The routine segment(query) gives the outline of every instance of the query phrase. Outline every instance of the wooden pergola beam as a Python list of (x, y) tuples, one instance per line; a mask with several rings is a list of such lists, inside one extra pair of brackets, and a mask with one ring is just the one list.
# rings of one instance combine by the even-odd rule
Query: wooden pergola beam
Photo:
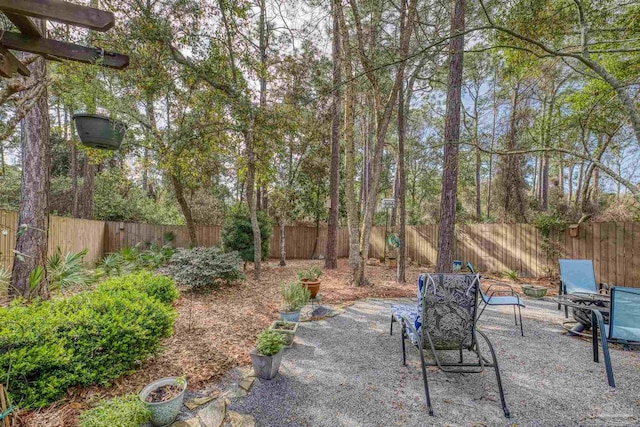
[(0, 76), (7, 78), (11, 78), (16, 72), (26, 77), (30, 76), (30, 70), (8, 50), (0, 45)]
[(23, 34), (34, 37), (42, 37), (42, 34), (40, 30), (30, 18), (26, 16), (9, 13), (4, 13), (10, 20)]
[(62, 0), (0, 0), (0, 10), (6, 13), (19, 15), (30, 16), (36, 18), (45, 19), (90, 29), (102, 32), (106, 31), (113, 27), (115, 23), (115, 17), (112, 12), (67, 2)]
[(45, 56), (51, 56), (74, 61), (93, 64), (116, 69), (123, 69), (127, 67), (129, 63), (129, 56), (121, 54), (103, 51), (97, 48), (87, 47), (75, 44), (39, 37), (30, 37), (23, 34), (12, 32), (5, 32), (0, 40), (0, 46), (10, 49), (37, 54)]

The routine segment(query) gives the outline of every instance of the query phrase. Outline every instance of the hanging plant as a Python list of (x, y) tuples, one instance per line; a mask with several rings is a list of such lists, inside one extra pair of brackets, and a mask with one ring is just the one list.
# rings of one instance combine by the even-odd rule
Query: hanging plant
[(127, 129), (126, 125), (122, 122), (110, 118), (106, 116), (94, 114), (77, 113), (73, 115), (78, 135), (83, 145), (88, 147), (100, 149), (115, 150), (119, 149)]

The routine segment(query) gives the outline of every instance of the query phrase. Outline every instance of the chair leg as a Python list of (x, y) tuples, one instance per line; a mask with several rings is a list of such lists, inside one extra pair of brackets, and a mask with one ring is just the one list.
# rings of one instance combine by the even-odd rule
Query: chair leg
[(460, 347), (459, 352), (459, 363), (462, 364), (463, 362), (463, 351), (462, 347)]
[[(560, 281), (559, 286), (559, 288), (558, 295), (562, 295), (562, 281)], [(559, 302), (558, 305), (557, 309), (560, 310), (561, 310), (561, 305)]]
[(523, 326), (521, 314), (521, 308), (519, 304), (518, 306), (518, 310), (520, 322), (521, 334), (522, 337), (524, 337)]
[(401, 329), (401, 337), (402, 357), (402, 365), (405, 366), (406, 366), (406, 356), (405, 341), (406, 335), (404, 325)]
[[(606, 333), (604, 329), (604, 321), (601, 313), (597, 310), (592, 310), (592, 319), (593, 329), (592, 331), (594, 338), (597, 334), (597, 330), (599, 326), (600, 332), (601, 342), (605, 364), (607, 376), (608, 383), (610, 387), (615, 387), (614, 377), (610, 357), (607, 338)], [(594, 350), (594, 355), (597, 359), (597, 346)], [(598, 326), (596, 328), (596, 320)]]
[(568, 306), (565, 306), (565, 318), (568, 318)]
[(394, 317), (392, 313), (391, 317), (390, 328), (390, 334), (392, 337), (393, 333), (393, 329)]
[(513, 309), (515, 325), (518, 326), (518, 322), (516, 313), (516, 309), (515, 305), (513, 305)]
[(492, 357), (494, 369), (499, 390), (502, 408), (506, 418), (510, 418), (510, 412), (506, 404), (501, 379), (498, 362), (492, 345), (487, 336), (482, 332), (476, 329), (476, 332), (480, 334), (484, 339), (488, 346)]
[(434, 413), (431, 404), (428, 383), (426, 368), (422, 345), (419, 345), (418, 347), (420, 355), (423, 380), (425, 392), (426, 402), (427, 407), (429, 415), (433, 417)]

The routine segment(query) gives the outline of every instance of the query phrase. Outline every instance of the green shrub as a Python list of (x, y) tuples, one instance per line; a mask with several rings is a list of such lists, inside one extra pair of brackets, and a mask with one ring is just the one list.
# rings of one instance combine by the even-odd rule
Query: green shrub
[[(221, 231), (221, 239), (225, 251), (238, 251), (244, 261), (253, 262), (254, 258), (253, 232), (249, 214), (247, 209), (243, 206), (234, 208), (227, 218)], [(258, 220), (261, 236), (261, 260), (266, 260), (269, 255), (269, 246), (272, 229), (272, 225), (268, 216), (263, 212), (258, 212)]]
[(322, 274), (322, 270), (318, 267), (317, 266), (313, 266), (307, 270), (301, 271), (300, 270), (297, 274), (298, 279), (302, 281), (317, 281)]
[(80, 414), (80, 427), (138, 427), (150, 420), (150, 411), (137, 395), (133, 394), (125, 396), (101, 401), (97, 406)]
[(281, 333), (272, 330), (266, 329), (261, 332), (258, 336), (256, 344), (256, 351), (260, 354), (266, 356), (272, 356), (280, 352), (286, 343), (286, 339), (282, 335)]
[(121, 290), (137, 290), (141, 291), (165, 304), (171, 304), (178, 298), (179, 294), (174, 282), (170, 277), (153, 273), (148, 271), (141, 271), (136, 273), (132, 273), (125, 275), (108, 279), (98, 285), (98, 289), (103, 291), (110, 292)]
[(128, 286), (105, 285), (94, 291), (80, 293), (66, 299), (39, 302), (26, 306), (15, 304), (0, 311), (0, 372), (9, 372), (9, 390), (14, 402), (24, 408), (42, 407), (63, 396), (67, 388), (74, 385), (107, 384), (112, 380), (133, 370), (137, 365), (158, 350), (161, 338), (171, 336), (175, 311), (156, 297), (151, 297), (143, 290)]
[(307, 288), (299, 283), (293, 283), (288, 285), (284, 285), (281, 290), (281, 294), (283, 302), (282, 306), (282, 310), (286, 312), (293, 312), (298, 311), (305, 306), (306, 306), (309, 301), (311, 292)]
[(224, 253), (221, 249), (213, 247), (198, 247), (191, 249), (182, 249), (174, 254), (169, 265), (169, 269), (170, 273), (175, 280), (180, 283), (191, 288), (217, 287), (221, 284), (229, 284), (245, 278), (244, 274), (241, 269), (242, 260), (236, 251)]

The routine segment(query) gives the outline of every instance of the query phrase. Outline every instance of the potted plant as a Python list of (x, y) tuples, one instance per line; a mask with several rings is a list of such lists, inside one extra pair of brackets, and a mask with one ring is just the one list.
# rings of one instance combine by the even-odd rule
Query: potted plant
[(83, 145), (93, 148), (101, 149), (116, 150), (120, 148), (123, 139), (127, 128), (124, 123), (105, 116), (93, 114), (78, 113), (73, 115), (77, 132)]
[(311, 295), (310, 291), (299, 283), (292, 283), (282, 287), (281, 291), (282, 301), (282, 307), (280, 313), (282, 321), (283, 320), (291, 322), (299, 322), (300, 311), (309, 301)]
[(250, 352), (254, 373), (256, 377), (269, 380), (273, 378), (277, 375), (282, 358), (282, 350), (285, 343), (285, 339), (280, 333), (267, 329), (259, 333), (256, 344), (256, 349)]
[(182, 377), (168, 377), (156, 381), (146, 386), (140, 393), (140, 398), (147, 406), (151, 413), (151, 423), (155, 426), (165, 426), (174, 422), (182, 406), (187, 385), (186, 379)]
[(282, 320), (275, 320), (268, 329), (280, 333), (285, 339), (285, 348), (290, 348), (292, 347), (296, 332), (297, 332), (298, 324), (297, 322), (290, 322)]
[(307, 270), (301, 271), (297, 273), (299, 279), (302, 283), (311, 293), (311, 298), (316, 298), (319, 291), (321, 282), (318, 278), (322, 275), (322, 271), (319, 267), (315, 266)]

